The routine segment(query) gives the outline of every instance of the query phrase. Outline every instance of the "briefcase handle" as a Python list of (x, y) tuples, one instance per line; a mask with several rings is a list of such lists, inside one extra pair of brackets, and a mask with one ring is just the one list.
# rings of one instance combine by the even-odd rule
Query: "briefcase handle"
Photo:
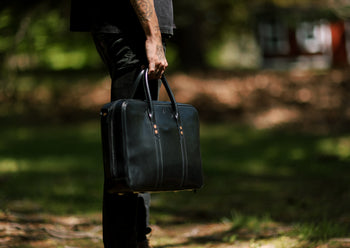
[[(140, 81), (142, 80), (146, 98), (146, 100), (149, 106), (149, 117), (155, 122), (154, 117), (153, 113), (154, 113), (153, 101), (151, 96), (148, 78), (148, 68), (142, 70), (136, 79), (136, 85), (139, 85)], [(165, 88), (169, 98), (172, 104), (172, 107), (174, 111), (174, 116), (178, 123), (179, 123), (179, 112), (177, 104), (173, 93), (164, 75), (164, 73), (161, 78), (161, 81)]]

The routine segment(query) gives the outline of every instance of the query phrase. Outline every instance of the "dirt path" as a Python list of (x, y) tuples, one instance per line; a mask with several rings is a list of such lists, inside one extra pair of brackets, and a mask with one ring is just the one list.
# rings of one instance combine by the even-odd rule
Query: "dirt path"
[[(60, 217), (48, 215), (26, 214), (6, 214), (2, 213), (0, 216), (0, 248), (11, 247), (35, 247), (52, 248), (60, 247), (64, 248), (83, 247), (103, 247), (102, 242), (102, 229), (100, 216), (79, 217), (65, 216)], [(244, 247), (249, 247), (249, 242), (237, 242), (233, 245), (225, 244), (222, 238), (223, 234), (230, 228), (229, 224), (220, 223), (204, 224), (190, 224), (162, 226), (152, 225), (153, 233), (150, 237), (151, 243), (155, 248), (172, 247), (233, 247), (237, 248)]]
[(154, 226), (154, 233), (151, 238), (152, 243), (156, 248), (175, 247), (179, 248), (182, 247), (211, 247), (224, 248), (233, 247), (238, 248), (245, 247), (249, 247), (249, 242), (233, 242), (236, 244), (229, 244), (223, 240), (222, 236), (230, 229), (230, 225), (222, 223), (214, 223), (210, 224), (190, 224), (164, 227)]
[[(101, 232), (102, 228), (101, 224), (94, 224), (94, 220), (88, 220), (83, 218), (69, 217), (35, 216), (12, 215), (1, 218), (0, 225), (0, 248), (11, 247), (35, 247), (52, 248), (60, 247), (64, 248), (87, 247), (102, 247), (102, 236)], [(249, 247), (249, 242), (236, 242), (232, 245), (227, 244), (220, 238), (221, 234), (229, 229), (229, 224), (194, 224), (162, 226), (152, 226), (154, 232), (150, 237), (151, 243), (155, 248), (176, 247), (233, 247), (238, 248), (245, 247)]]
[[(102, 233), (101, 216), (98, 214), (86, 217), (60, 216), (29, 214), (10, 214), (0, 213), (0, 248), (29, 248), (33, 247), (48, 248), (103, 248), (102, 239)], [(295, 238), (281, 235), (277, 233), (287, 227), (280, 226), (272, 232), (266, 233), (266, 236), (258, 239), (253, 238), (250, 234), (239, 234), (239, 240), (234, 233), (229, 231), (231, 227), (230, 223), (194, 223), (190, 224), (152, 225), (153, 233), (150, 237), (151, 243), (154, 248), (259, 248), (314, 248), (341, 248), (350, 247), (350, 240), (335, 240), (331, 241), (327, 244), (320, 244), (311, 246), (304, 241), (300, 241)]]

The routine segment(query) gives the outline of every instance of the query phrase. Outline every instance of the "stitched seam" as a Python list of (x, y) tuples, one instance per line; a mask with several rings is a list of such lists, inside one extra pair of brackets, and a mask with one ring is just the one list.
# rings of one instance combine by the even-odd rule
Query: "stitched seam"
[(123, 120), (122, 125), (122, 133), (123, 145), (124, 163), (124, 167), (125, 179), (128, 185), (130, 186), (130, 182), (128, 168), (128, 159), (128, 155), (127, 151), (126, 146), (128, 139), (127, 134), (126, 136), (127, 130), (126, 115), (126, 111), (127, 103), (126, 101), (122, 103), (121, 110), (123, 116), (122, 119)]
[[(110, 116), (107, 117), (110, 118), (111, 118), (108, 137), (111, 148), (114, 148), (115, 146), (115, 141), (112, 137), (112, 135), (114, 132), (114, 119), (115, 107), (116, 103), (115, 103), (111, 106), (112, 110)], [(110, 166), (110, 173), (112, 173), (113, 177), (118, 177), (117, 169), (116, 167), (118, 166), (117, 159), (115, 153), (116, 152), (110, 152), (110, 158), (112, 162), (112, 163)]]
[(156, 184), (155, 186), (157, 187), (163, 184), (164, 174), (163, 172), (164, 168), (163, 158), (163, 154), (161, 146), (161, 141), (159, 135), (157, 135), (155, 136), (157, 148), (156, 153), (157, 151), (157, 164), (158, 168), (157, 173), (157, 179)]

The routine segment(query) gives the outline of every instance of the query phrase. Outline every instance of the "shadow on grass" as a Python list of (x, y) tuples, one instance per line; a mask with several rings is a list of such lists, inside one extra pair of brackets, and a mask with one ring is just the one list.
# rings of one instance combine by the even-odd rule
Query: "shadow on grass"
[[(348, 134), (334, 135), (326, 135), (306, 134), (280, 130), (255, 130), (251, 128), (228, 125), (204, 125), (202, 129), (202, 144), (203, 162), (205, 173), (205, 187), (196, 194), (190, 192), (161, 194), (153, 197), (155, 203), (152, 209), (162, 217), (167, 213), (172, 213), (173, 219), (155, 219), (156, 223), (182, 222), (187, 221), (209, 222), (227, 219), (232, 222), (232, 229), (226, 233), (222, 233), (221, 238), (233, 233), (240, 239), (261, 238), (260, 221), (267, 215), (272, 222), (277, 222), (293, 227), (296, 231), (295, 235), (309, 240), (318, 239), (326, 240), (333, 237), (348, 235), (350, 216), (348, 211), (350, 204), (349, 178), (350, 166), (350, 138)], [(245, 218), (245, 222), (239, 224), (236, 213)], [(249, 218), (258, 219), (253, 227)], [(241, 232), (243, 230), (248, 231), (248, 236)]]
[[(216, 126), (205, 126), (202, 130), (202, 148), (203, 164), (205, 172), (205, 186), (197, 195), (189, 192), (170, 194), (164, 194), (162, 204), (173, 210), (185, 214), (194, 211), (198, 214), (202, 213), (214, 218), (219, 218), (229, 215), (232, 210), (240, 211), (249, 214), (264, 215), (268, 213), (277, 220), (290, 221), (297, 219), (311, 219), (315, 217), (338, 216), (344, 215), (350, 203), (349, 194), (349, 176), (350, 166), (348, 154), (343, 155), (337, 154), (337, 142), (350, 141), (347, 135), (336, 137), (301, 134), (289, 133), (276, 130), (262, 131), (246, 128), (221, 125)], [(172, 197), (187, 203), (184, 211), (180, 208), (166, 204)], [(322, 148), (329, 143), (330, 149)]]
[(101, 195), (103, 175), (99, 130), (96, 123), (91, 125), (35, 126), (27, 127), (22, 125), (2, 127), (1, 131), (0, 184), (0, 206), (19, 211), (30, 212), (33, 205), (37, 206), (33, 210), (48, 213), (64, 214), (71, 213), (84, 213), (101, 209)]
[[(349, 189), (350, 173), (350, 134), (328, 135), (316, 135), (277, 130), (256, 130), (251, 128), (226, 124), (203, 124), (201, 134), (203, 163), (205, 175), (205, 186), (198, 193), (186, 192), (153, 194), (152, 209), (152, 223), (163, 224), (198, 222), (206, 223), (227, 219), (233, 223), (232, 232), (238, 230), (236, 212), (243, 216), (254, 216), (259, 219), (266, 215), (273, 221), (292, 225), (296, 223), (333, 223), (343, 226), (348, 232), (350, 219), (350, 193)], [(35, 211), (58, 214), (82, 214), (101, 211), (101, 196), (103, 175), (99, 128), (98, 122), (88, 124), (43, 126), (3, 125), (0, 131), (0, 205), (3, 210), (18, 211)], [(341, 230), (326, 237), (343, 235)]]

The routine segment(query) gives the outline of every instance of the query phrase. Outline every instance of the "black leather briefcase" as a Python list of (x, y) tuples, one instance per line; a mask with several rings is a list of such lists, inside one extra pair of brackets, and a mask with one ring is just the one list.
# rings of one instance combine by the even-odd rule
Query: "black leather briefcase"
[(153, 101), (150, 93), (147, 75), (147, 70), (143, 70), (136, 79), (138, 83), (142, 82), (145, 90), (146, 100), (127, 99), (114, 101), (103, 106), (101, 110), (101, 124), (105, 178), (107, 190), (111, 192), (147, 192), (193, 190), (201, 188), (203, 183), (203, 179), (200, 150), (199, 127), (198, 111), (191, 105), (177, 103), (165, 77), (162, 77), (162, 82), (170, 98), (170, 102)]

